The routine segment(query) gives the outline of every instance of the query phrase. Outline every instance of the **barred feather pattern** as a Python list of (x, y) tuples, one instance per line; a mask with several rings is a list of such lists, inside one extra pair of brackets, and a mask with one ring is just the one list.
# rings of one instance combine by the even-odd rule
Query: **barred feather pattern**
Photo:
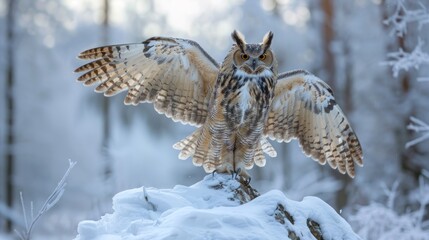
[(351, 177), (355, 177), (355, 163), (360, 166), (363, 166), (363, 156), (361, 146), (356, 135), (350, 125), (334, 98), (332, 91), (327, 84), (313, 75), (303, 70), (297, 70), (279, 75), (275, 91), (275, 95), (265, 127), (264, 134), (271, 139), (276, 140), (280, 142), (284, 141), (288, 142), (292, 139), (298, 139), (304, 153), (312, 158), (322, 164), (328, 163), (332, 168), (337, 169), (343, 174), (347, 173)]
[(112, 96), (124, 90), (128, 90), (124, 103), (128, 105), (136, 105), (141, 102), (152, 102), (157, 111), (178, 122), (199, 126), (205, 122), (208, 110), (208, 106), (215, 81), (218, 74), (218, 64), (195, 42), (183, 39), (155, 37), (140, 43), (116, 45), (95, 48), (84, 51), (78, 57), (82, 59), (96, 59), (78, 68), (74, 72), (86, 72), (77, 79), (87, 85), (98, 84), (95, 90), (102, 93), (106, 96)]
[(292, 139), (298, 139), (304, 153), (320, 163), (329, 165), (340, 172), (355, 177), (355, 164), (363, 166), (363, 156), (361, 146), (356, 135), (335, 100), (332, 92), (328, 85), (313, 75), (303, 70), (297, 70), (277, 75), (277, 62), (270, 46), (273, 36), (271, 32), (267, 33), (260, 44), (247, 44), (243, 35), (234, 30), (232, 37), (235, 42), (220, 67), (195, 41), (177, 38), (157, 37), (150, 38), (141, 43), (114, 45), (94, 48), (82, 52), (78, 58), (92, 61), (74, 70), (83, 74), (77, 79), (85, 85), (96, 85), (95, 91), (102, 93), (106, 96), (112, 96), (124, 91), (128, 91), (123, 102), (127, 105), (137, 105), (143, 102), (153, 103), (156, 111), (182, 123), (197, 126), (197, 130), (173, 146), (180, 151), (179, 159), (192, 158), (194, 165), (203, 167), (206, 172), (219, 172), (238, 173), (245, 178), (249, 177), (245, 170), (251, 168), (255, 165), (262, 167), (266, 164), (265, 154), (274, 157), (278, 154), (267, 139), (288, 142)]

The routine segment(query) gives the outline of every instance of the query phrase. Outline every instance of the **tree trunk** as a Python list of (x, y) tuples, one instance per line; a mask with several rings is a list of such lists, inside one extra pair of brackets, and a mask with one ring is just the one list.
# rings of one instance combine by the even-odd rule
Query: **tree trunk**
[[(342, 107), (346, 114), (350, 112), (351, 104), (351, 98), (350, 94), (351, 86), (351, 69), (349, 63), (345, 69), (339, 69), (345, 71), (344, 75), (347, 79), (344, 79), (344, 88), (338, 87), (342, 85), (336, 82), (336, 61), (335, 56), (332, 50), (332, 44), (335, 38), (341, 37), (341, 34), (336, 36), (334, 29), (334, 14), (335, 10), (340, 11), (345, 11), (340, 7), (334, 8), (333, 1), (331, 0), (322, 0), (320, 4), (324, 15), (324, 19), (322, 27), (323, 45), (323, 54), (324, 52), (323, 65), (324, 79), (337, 94), (337, 96), (340, 96), (345, 103)], [(329, 170), (329, 172), (333, 177), (342, 182), (342, 186), (338, 191), (335, 197), (335, 205), (336, 209), (342, 209), (347, 204), (348, 198), (348, 192), (347, 190), (350, 184), (350, 180), (348, 176), (340, 175), (335, 172)], [(348, 45), (345, 39), (342, 39), (344, 48), (343, 51), (346, 59), (350, 59)]]
[[(6, 168), (5, 166), (6, 174), (5, 184), (6, 196), (6, 205), (11, 209), (13, 208), (14, 196), (14, 185), (13, 181), (15, 157), (13, 149), (15, 140), (14, 126), (15, 124), (15, 105), (13, 92), (14, 88), (14, 13), (17, 0), (8, 0), (8, 9), (6, 23), (7, 32), (6, 35), (6, 83), (5, 91), (6, 101), (6, 146), (5, 152)], [(6, 232), (10, 232), (13, 230), (12, 221), (8, 218), (6, 221)]]
[[(102, 147), (102, 156), (104, 160), (103, 174), (103, 178), (105, 185), (107, 189), (111, 187), (112, 169), (112, 161), (111, 157), (109, 153), (109, 146), (111, 135), (110, 110), (110, 106), (109, 102), (107, 98), (103, 98), (102, 103), (102, 118), (103, 124), (102, 122), (103, 129), (102, 144), (101, 149)], [(103, 0), (102, 26), (101, 39), (103, 45), (107, 45), (109, 40), (109, 0)]]
[[(400, 165), (404, 173), (411, 175), (416, 182), (417, 182), (421, 174), (421, 170), (420, 166), (415, 165), (412, 160), (414, 153), (415, 148), (405, 149), (404, 148), (405, 144), (411, 137), (409, 133), (406, 129), (406, 127), (409, 123), (409, 116), (404, 116), (402, 119), (403, 125), (403, 129), (399, 129), (398, 132), (397, 142), (398, 146), (402, 146), (403, 151), (400, 155)], [(411, 78), (410, 73), (407, 71), (399, 76), (398, 79), (400, 82), (400, 87), (402, 98), (406, 99), (411, 87)], [(399, 49), (403, 49), (405, 52), (409, 52), (409, 48), (406, 44), (406, 34), (402, 37), (397, 37), (397, 43)], [(412, 106), (410, 110), (413, 111), (414, 106)], [(416, 115), (411, 113), (410, 113), (410, 115)]]
[(322, 76), (327, 83), (335, 90), (336, 86), (335, 85), (335, 61), (334, 56), (332, 52), (331, 46), (335, 36), (335, 33), (333, 28), (334, 22), (333, 23), (334, 13), (334, 8), (331, 0), (321, 0), (321, 7), (324, 14), (324, 19), (322, 27), (323, 41), (323, 50), (324, 56), (323, 67), (325, 75), (326, 76)]
[[(353, 83), (352, 70), (353, 72), (351, 60), (352, 57), (350, 51), (350, 43), (344, 38), (340, 40), (343, 42), (343, 52), (345, 61), (344, 72), (343, 77), (344, 75), (344, 85), (341, 90), (342, 94), (341, 93), (343, 103), (342, 108), (345, 113), (351, 113), (353, 110), (353, 99), (352, 95)], [(335, 177), (342, 182), (342, 187), (338, 191), (335, 202), (337, 209), (343, 209), (347, 204), (349, 199), (348, 199), (351, 180), (347, 175), (343, 175), (335, 174)], [(340, 90), (338, 87), (336, 91)]]

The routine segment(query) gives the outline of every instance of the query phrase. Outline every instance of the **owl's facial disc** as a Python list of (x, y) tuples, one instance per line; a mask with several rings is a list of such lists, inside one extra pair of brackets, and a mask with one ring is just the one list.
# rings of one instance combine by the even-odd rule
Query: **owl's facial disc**
[(247, 73), (248, 74), (257, 75), (261, 73), (265, 70), (269, 70), (271, 68), (273, 61), (273, 54), (269, 49), (262, 53), (260, 46), (257, 47), (252, 44), (254, 46), (246, 46), (245, 51), (247, 53), (244, 53), (239, 49), (236, 50), (233, 57), (235, 66), (239, 69)]

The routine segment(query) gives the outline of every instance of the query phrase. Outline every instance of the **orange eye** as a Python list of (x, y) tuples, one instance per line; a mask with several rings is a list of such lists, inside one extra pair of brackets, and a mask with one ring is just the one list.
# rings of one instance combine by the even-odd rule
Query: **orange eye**
[(261, 55), (260, 54), (259, 59), (263, 61), (264, 60), (266, 59), (266, 54), (265, 53)]
[(248, 60), (249, 59), (249, 55), (243, 53), (242, 55), (241, 53), (241, 59), (246, 60)]

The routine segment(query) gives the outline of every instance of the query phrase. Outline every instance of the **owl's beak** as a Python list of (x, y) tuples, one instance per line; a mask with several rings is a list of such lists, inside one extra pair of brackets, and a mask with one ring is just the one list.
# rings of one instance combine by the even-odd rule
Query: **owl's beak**
[(252, 62), (251, 67), (253, 71), (255, 71), (257, 66), (257, 62), (256, 59), (253, 59)]
[(249, 74), (256, 74), (258, 71), (260, 67), (257, 59), (250, 59), (242, 66), (243, 70)]

